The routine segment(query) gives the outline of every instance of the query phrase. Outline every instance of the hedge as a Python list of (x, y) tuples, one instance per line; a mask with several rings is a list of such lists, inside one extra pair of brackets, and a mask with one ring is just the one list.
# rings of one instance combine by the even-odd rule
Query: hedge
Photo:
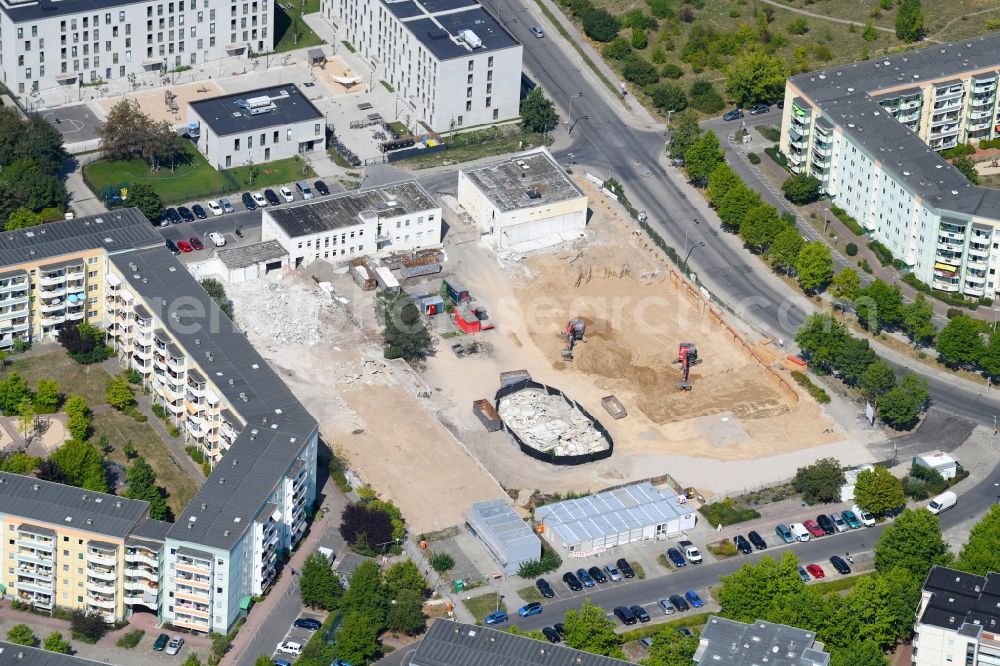
[(801, 386), (820, 404), (828, 404), (830, 401), (830, 397), (824, 389), (814, 384), (807, 375), (801, 372), (791, 372), (793, 379)]
[(830, 209), (831, 213), (835, 216), (853, 233), (858, 236), (864, 235), (864, 230), (860, 223), (846, 212), (845, 210), (836, 206), (832, 206)]

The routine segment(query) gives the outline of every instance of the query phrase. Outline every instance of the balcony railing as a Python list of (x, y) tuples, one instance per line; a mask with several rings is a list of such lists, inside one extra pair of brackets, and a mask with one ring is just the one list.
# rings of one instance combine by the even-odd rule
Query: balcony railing
[(113, 610), (117, 607), (114, 598), (109, 599), (107, 598), (97, 597), (88, 594), (85, 598), (88, 605), (102, 609)]
[(107, 566), (117, 566), (117, 558), (113, 555), (96, 551), (87, 551), (87, 560), (89, 563)]

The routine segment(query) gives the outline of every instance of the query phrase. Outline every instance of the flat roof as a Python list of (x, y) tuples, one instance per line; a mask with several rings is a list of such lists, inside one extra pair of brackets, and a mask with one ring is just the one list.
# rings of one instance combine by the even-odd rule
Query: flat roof
[(369, 214), (381, 218), (403, 216), (439, 208), (424, 188), (415, 179), (402, 182), (340, 193), (295, 205), (264, 209), (264, 214), (268, 216), (290, 237), (310, 235), (362, 224), (361, 214)]
[(693, 661), (700, 665), (737, 666), (758, 666), (765, 663), (769, 666), (824, 666), (830, 663), (830, 655), (822, 650), (822, 646), (814, 647), (816, 639), (815, 633), (794, 627), (757, 620), (753, 623), (743, 623), (712, 615), (702, 630)]
[[(21, 518), (27, 521), (84, 530), (101, 535), (124, 538), (144, 516), (149, 508), (147, 502), (82, 489), (72, 486), (0, 471), (0, 513)], [(25, 526), (32, 532), (39, 531), (31, 526)]]
[(517, 549), (534, 548), (541, 549), (541, 543), (538, 537), (507, 501), (499, 498), (471, 504), (469, 520), (475, 527), (478, 533), (493, 543), (499, 553), (509, 553)]
[[(320, 120), (325, 117), (300, 90), (297, 85), (290, 83), (190, 102), (189, 106), (216, 135), (223, 136), (310, 121)], [(252, 110), (247, 106), (255, 106)]]
[(938, 566), (934, 566), (929, 573), (923, 587), (924, 593), (931, 593), (920, 619), (921, 623), (952, 630), (960, 631), (964, 628), (976, 636), (980, 629), (995, 633), (1000, 631), (1000, 574), (991, 573), (984, 577)]
[(129, 534), (129, 541), (133, 538), (142, 540), (163, 543), (169, 530), (172, 526), (172, 523), (148, 518), (143, 518)]
[(174, 340), (217, 388), (246, 424), (229, 450), (168, 532), (167, 538), (228, 550), (250, 525), (317, 427), (316, 423), (280, 378), (183, 265), (163, 245), (155, 248), (112, 256), (111, 261), (125, 278), (129, 288), (142, 298)]
[(499, 210), (508, 211), (550, 205), (554, 203), (586, 196), (558, 164), (546, 148), (543, 147), (484, 165), (462, 169), (463, 173), (483, 192)]
[[(383, 4), (437, 60), (446, 60), (519, 46), (519, 41), (476, 0), (382, 0)], [(474, 49), (463, 37), (464, 31), (471, 31), (480, 43)]]
[(0, 640), (0, 663), (7, 664), (15, 664), (19, 666), (107, 666), (112, 663), (108, 661), (99, 662), (80, 657), (52, 652), (38, 648), (20, 645)]
[(216, 254), (220, 261), (228, 268), (232, 270), (257, 265), (263, 262), (284, 258), (288, 256), (287, 252), (275, 239), (237, 247), (224, 247), (216, 250)]
[(42, 20), (54, 17), (85, 13), (133, 4), (135, 0), (38, 0), (22, 2), (12, 2), (8, 0), (0, 0), (0, 9), (15, 23), (21, 22)]

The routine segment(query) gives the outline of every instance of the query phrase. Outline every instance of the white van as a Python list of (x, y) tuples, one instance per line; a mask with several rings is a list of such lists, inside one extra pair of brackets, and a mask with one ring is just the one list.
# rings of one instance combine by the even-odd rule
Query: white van
[(277, 645), (275, 652), (279, 653), (290, 654), (296, 656), (301, 655), (302, 647), (300, 643), (292, 641), (285, 641)]
[(810, 540), (811, 536), (809, 532), (802, 523), (793, 523), (789, 525), (789, 529), (797, 540), (801, 542), (805, 542)]
[(852, 506), (852, 511), (865, 527), (873, 527), (876, 523), (874, 516), (869, 511), (862, 509), (856, 504)]
[(946, 491), (931, 500), (928, 505), (927, 508), (931, 513), (936, 515), (951, 508), (957, 504), (957, 495), (952, 491)]
[(310, 187), (306, 181), (297, 181), (296, 184), (296, 188), (304, 199), (310, 199), (314, 196), (312, 191)]

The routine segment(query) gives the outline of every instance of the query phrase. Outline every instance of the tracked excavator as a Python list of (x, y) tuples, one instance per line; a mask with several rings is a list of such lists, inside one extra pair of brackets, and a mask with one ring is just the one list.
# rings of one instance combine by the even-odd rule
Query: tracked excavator
[(565, 340), (565, 345), (562, 351), (562, 359), (568, 361), (573, 361), (573, 350), (577, 342), (585, 342), (584, 338), (586, 329), (585, 323), (582, 319), (576, 318), (572, 318), (568, 323), (562, 334)]
[(679, 346), (677, 358), (672, 361), (676, 365), (680, 365), (682, 373), (682, 381), (678, 383), (678, 390), (689, 391), (693, 388), (689, 380), (689, 375), (690, 367), (701, 362), (694, 342), (682, 342)]

